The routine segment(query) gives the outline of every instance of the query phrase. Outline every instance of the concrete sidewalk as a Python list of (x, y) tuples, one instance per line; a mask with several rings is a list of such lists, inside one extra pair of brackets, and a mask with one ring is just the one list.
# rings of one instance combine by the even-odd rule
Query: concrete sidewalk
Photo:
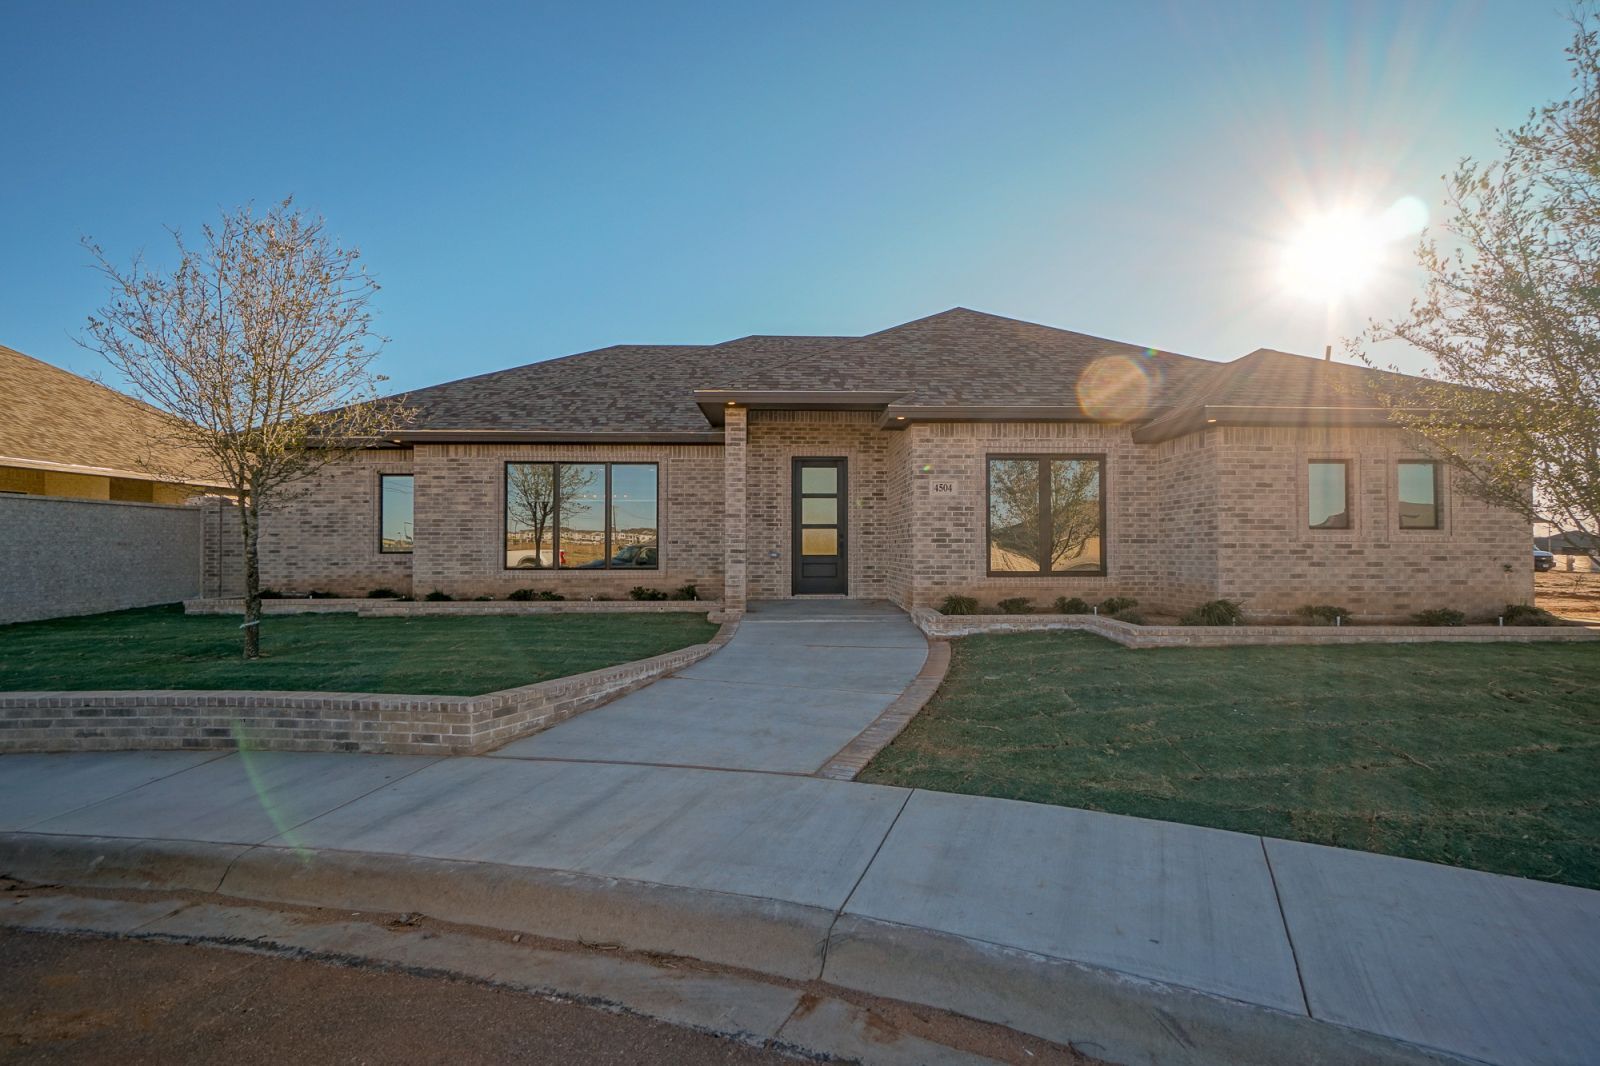
[(498, 758), (437, 759), (295, 753), (0, 755), (0, 872), (33, 881), (198, 889), (245, 898), (362, 910), (422, 911), (440, 919), (689, 956), (940, 1007), (1052, 1039), (1118, 1063), (1420, 1062), (1591, 1063), (1600, 1044), (1600, 893), (1384, 857), (1092, 812), (766, 773)]
[(713, 655), (676, 674), (538, 734), (513, 742), (493, 754), (499, 757), (754, 770), (800, 774), (813, 774), (889, 707), (917, 675), (928, 655), (927, 640), (904, 613), (886, 602), (851, 600), (795, 600), (752, 603), (731, 641)]

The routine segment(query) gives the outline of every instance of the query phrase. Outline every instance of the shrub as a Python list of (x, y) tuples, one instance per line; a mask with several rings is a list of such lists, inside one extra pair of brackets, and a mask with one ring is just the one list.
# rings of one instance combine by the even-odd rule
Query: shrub
[(1203, 604), (1182, 615), (1179, 620), (1179, 625), (1192, 626), (1229, 626), (1239, 624), (1243, 619), (1241, 602), (1224, 599), (1217, 599)]
[(424, 596), (424, 600), (437, 602), (442, 601), (452, 601), (454, 597), (438, 589), (434, 589)]
[(1503, 615), (1505, 625), (1536, 626), (1551, 626), (1559, 624), (1559, 619), (1548, 611), (1530, 604), (1507, 604), (1504, 610)]
[(1030, 614), (1034, 612), (1033, 601), (1027, 597), (1012, 597), (998, 601), (997, 607), (1002, 614)]
[(398, 591), (385, 587), (379, 587), (368, 590), (366, 594), (366, 598), (373, 599), (397, 599), (399, 595)]
[(307, 594), (307, 598), (315, 600), (318, 599), (328, 599), (337, 598), (337, 594), (328, 590), (311, 589)]
[(630, 599), (641, 601), (651, 601), (664, 600), (668, 598), (667, 593), (657, 589), (640, 586), (636, 586), (629, 590)]
[(529, 601), (534, 599), (534, 590), (527, 588), (520, 588), (514, 590), (508, 594), (507, 599), (510, 601)]
[(1110, 616), (1116, 620), (1135, 625), (1147, 625), (1146, 618), (1139, 612), (1131, 608), (1126, 608)]
[(1058, 597), (1054, 603), (1055, 608), (1058, 613), (1069, 614), (1090, 614), (1090, 605), (1081, 598), (1075, 597)]
[(1299, 607), (1294, 611), (1294, 615), (1307, 625), (1328, 626), (1347, 623), (1352, 615), (1348, 609), (1333, 605), (1313, 604)]
[(1098, 613), (1114, 616), (1137, 607), (1138, 603), (1137, 599), (1126, 597), (1108, 597), (1098, 604)]
[(565, 597), (548, 589), (536, 590), (528, 588), (514, 589), (506, 599), (514, 601), (562, 601)]
[(1419, 626), (1442, 627), (1452, 627), (1464, 625), (1465, 615), (1460, 611), (1448, 608), (1435, 608), (1416, 613), (1413, 617), (1413, 623)]
[(943, 601), (939, 609), (943, 615), (972, 615), (978, 613), (978, 603), (976, 599), (970, 596), (954, 595), (947, 595)]
[(686, 601), (699, 601), (697, 585), (693, 584), (687, 584), (674, 591), (671, 598), (675, 600)]
[(273, 599), (272, 600), (285, 598), (285, 594), (278, 590), (277, 589), (261, 589), (258, 594), (259, 598), (263, 600)]

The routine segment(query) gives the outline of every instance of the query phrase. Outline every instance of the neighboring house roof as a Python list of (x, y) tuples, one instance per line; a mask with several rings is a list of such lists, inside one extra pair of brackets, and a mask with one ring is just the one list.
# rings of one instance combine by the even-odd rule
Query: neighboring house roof
[(180, 475), (190, 484), (216, 485), (215, 475), (202, 455), (172, 440), (173, 417), (120, 392), (0, 345), (0, 464), (147, 480), (164, 480), (152, 470)]
[(711, 346), (615, 346), (416, 390), (403, 396), (417, 417), (396, 439), (719, 439), (723, 408), (731, 402), (756, 407), (816, 407), (878, 410), (886, 427), (932, 419), (1111, 419), (1136, 423), (1140, 440), (1168, 439), (1213, 421), (1322, 421), (1336, 407), (1346, 420), (1380, 420), (1382, 415), (1363, 385), (1376, 372), (1263, 349), (1225, 364), (956, 307), (944, 312), (861, 337), (748, 337)]

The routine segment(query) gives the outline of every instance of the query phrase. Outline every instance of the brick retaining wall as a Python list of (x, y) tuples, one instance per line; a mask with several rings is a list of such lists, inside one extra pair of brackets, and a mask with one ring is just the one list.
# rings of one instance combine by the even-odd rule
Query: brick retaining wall
[(734, 625), (725, 625), (711, 641), (650, 658), (540, 683), (471, 697), (310, 692), (163, 691), (0, 692), (0, 753), (168, 749), (235, 749), (447, 755), (477, 754), (549, 727), (701, 660), (731, 639)]
[[(504, 601), (406, 601), (391, 599), (346, 598), (292, 599), (262, 600), (263, 615), (354, 613), (361, 617), (522, 615), (564, 614), (634, 614), (690, 612), (708, 614), (715, 622), (720, 614), (721, 604), (715, 601), (696, 600), (660, 601)], [(198, 615), (243, 614), (242, 598), (184, 600), (185, 613)]]
[(1568, 642), (1600, 639), (1600, 627), (1564, 626), (1487, 626), (1434, 627), (1391, 625), (1358, 625), (1334, 627), (1255, 625), (1227, 626), (1189, 626), (1137, 625), (1095, 615), (945, 615), (927, 608), (915, 608), (910, 612), (913, 620), (929, 637), (948, 638), (979, 634), (1077, 630), (1094, 633), (1130, 648), (1247, 646), (1252, 645), (1323, 645), (1443, 642), (1468, 643), (1501, 642)]

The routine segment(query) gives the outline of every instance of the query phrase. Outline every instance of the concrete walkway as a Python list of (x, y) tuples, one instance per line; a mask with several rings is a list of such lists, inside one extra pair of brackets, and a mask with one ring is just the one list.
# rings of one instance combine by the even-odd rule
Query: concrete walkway
[(539, 734), (507, 745), (493, 755), (510, 758), (626, 763), (812, 774), (873, 722), (915, 678), (927, 657), (927, 640), (902, 611), (885, 602), (850, 600), (798, 600), (753, 603), (730, 643), (694, 666)]
[(1044, 1036), (1114, 1062), (1475, 1062), (1534, 1064), (1593, 1062), (1600, 1039), (1600, 893), (1384, 857), (1071, 809), (766, 773), (545, 760), (292, 754), (112, 753), (0, 756), (0, 872), (38, 882), (197, 889), (252, 899), (371, 911), (421, 911), (441, 919), (683, 955), (940, 1007)]

